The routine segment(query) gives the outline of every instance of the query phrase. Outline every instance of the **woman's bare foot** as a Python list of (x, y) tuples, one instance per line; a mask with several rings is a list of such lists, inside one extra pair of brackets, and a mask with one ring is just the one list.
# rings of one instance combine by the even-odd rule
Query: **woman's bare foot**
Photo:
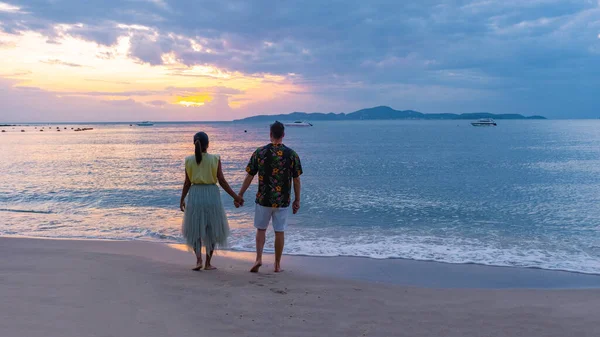
[(260, 267), (262, 266), (262, 262), (260, 261), (256, 261), (256, 262), (252, 268), (251, 268), (250, 272), (255, 273), (257, 273), (258, 272)]
[(203, 262), (201, 258), (197, 258), (197, 263), (196, 267), (192, 268), (193, 271), (200, 271), (202, 268)]
[(276, 263), (275, 266), (274, 271), (275, 273), (279, 273), (285, 271), (281, 268), (280, 264)]
[(207, 264), (206, 266), (205, 264), (204, 270), (216, 270), (217, 268), (209, 264)]

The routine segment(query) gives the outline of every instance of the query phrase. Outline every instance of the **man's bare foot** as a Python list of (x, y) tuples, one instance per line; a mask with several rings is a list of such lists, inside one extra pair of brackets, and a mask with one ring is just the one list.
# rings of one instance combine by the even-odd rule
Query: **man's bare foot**
[(209, 265), (207, 264), (204, 269), (205, 270), (216, 270), (217, 268), (211, 265)]
[(250, 272), (255, 273), (257, 273), (258, 272), (260, 267), (262, 266), (262, 262), (258, 261), (257, 261), (251, 269)]

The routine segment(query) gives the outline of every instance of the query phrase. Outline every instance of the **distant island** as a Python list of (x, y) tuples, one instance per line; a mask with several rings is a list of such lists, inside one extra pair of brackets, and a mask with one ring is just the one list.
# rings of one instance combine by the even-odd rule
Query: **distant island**
[(234, 122), (260, 122), (278, 120), (296, 120), (319, 121), (334, 121), (357, 120), (472, 120), (484, 118), (491, 118), (501, 120), (529, 120), (534, 119), (538, 120), (547, 118), (540, 116), (525, 116), (518, 114), (495, 114), (483, 112), (456, 114), (450, 113), (437, 113), (427, 114), (411, 110), (396, 110), (387, 106), (380, 106), (376, 107), (363, 109), (350, 113), (318, 113), (294, 112), (289, 114), (269, 115), (259, 115), (237, 120)]

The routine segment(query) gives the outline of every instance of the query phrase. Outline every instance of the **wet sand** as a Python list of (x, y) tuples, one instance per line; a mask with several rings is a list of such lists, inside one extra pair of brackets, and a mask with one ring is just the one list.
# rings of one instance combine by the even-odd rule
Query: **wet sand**
[[(0, 296), (2, 300), (0, 311), (0, 336), (205, 336), (469, 336), (599, 336), (597, 313), (600, 309), (600, 289), (581, 289), (600, 286), (599, 276), (515, 268), (500, 268), (470, 265), (452, 265), (401, 260), (378, 261), (356, 258), (338, 258), (284, 257), (284, 273), (274, 275), (269, 255), (259, 275), (247, 272), (252, 263), (252, 254), (221, 252), (213, 260), (219, 271), (192, 272), (194, 257), (187, 252), (156, 243), (8, 238), (0, 238)], [(580, 289), (550, 289), (573, 287)]]

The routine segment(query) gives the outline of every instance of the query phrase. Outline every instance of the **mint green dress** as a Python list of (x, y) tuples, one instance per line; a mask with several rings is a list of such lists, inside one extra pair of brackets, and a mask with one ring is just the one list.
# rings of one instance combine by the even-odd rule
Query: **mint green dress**
[(203, 245), (208, 253), (218, 248), (227, 247), (227, 240), (230, 232), (228, 222), (221, 198), (220, 189), (217, 185), (217, 173), (220, 156), (211, 154), (204, 153), (201, 163), (197, 165), (194, 154), (185, 158), (186, 173), (192, 184), (187, 197), (182, 226), (182, 234), (188, 247), (195, 252), (200, 252)]

